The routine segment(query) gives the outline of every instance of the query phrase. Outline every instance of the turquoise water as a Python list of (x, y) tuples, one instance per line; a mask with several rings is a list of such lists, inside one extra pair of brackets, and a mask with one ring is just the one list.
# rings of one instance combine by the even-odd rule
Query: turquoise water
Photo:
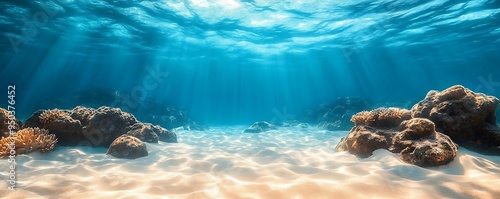
[[(18, 117), (26, 118), (38, 108), (56, 108), (42, 103), (73, 95), (92, 89), (107, 89), (135, 95), (136, 102), (152, 99), (186, 111), (194, 121), (209, 124), (249, 124), (258, 120), (271, 120), (281, 114), (298, 114), (305, 109), (330, 102), (339, 97), (359, 97), (382, 103), (387, 102), (402, 103), (421, 100), (430, 89), (442, 90), (454, 84), (461, 84), (475, 91), (500, 97), (500, 2), (491, 0), (463, 1), (394, 1), (390, 0), (372, 1), (261, 1), (221, 0), (217, 1), (195, 0), (188, 1), (92, 0), (53, 0), (49, 1), (1, 1), (0, 6), (0, 85), (17, 84)], [(7, 105), (2, 99), (2, 108)]]
[[(500, 156), (489, 156), (461, 146), (451, 163), (426, 168), (407, 163), (399, 154), (378, 148), (366, 159), (335, 149), (352, 129), (351, 115), (364, 110), (393, 106), (408, 109), (424, 98), (429, 90), (443, 90), (459, 83), (475, 92), (500, 97), (500, 0), (445, 0), (423, 1), (383, 0), (301, 1), (265, 0), (2, 0), (0, 4), (0, 108), (15, 110), (15, 116), (27, 126), (49, 128), (59, 141), (49, 153), (38, 153), (38, 142), (19, 141), (6, 157), (6, 138), (0, 147), (0, 155), (5, 155), (0, 162), (0, 196), (7, 198), (318, 198), (451, 198), (489, 199), (498, 198), (500, 181)], [(129, 136), (114, 140), (127, 144), (121, 155), (137, 155), (132, 149), (142, 150), (140, 159), (127, 159), (112, 153), (108, 155), (107, 142), (124, 133), (134, 133), (138, 127), (145, 128), (143, 140), (151, 139), (168, 131), (160, 128), (132, 125), (133, 118), (114, 109), (102, 108), (98, 113), (74, 111), (75, 115), (59, 111), (37, 112), (47, 117), (30, 116), (39, 109), (72, 109), (76, 106), (96, 108), (103, 106), (116, 107), (136, 117), (140, 122), (157, 124), (175, 133), (177, 143), (146, 143)], [(446, 113), (463, 125), (463, 110), (459, 108)], [(0, 128), (2, 135), (8, 129), (2, 109)], [(438, 133), (412, 142), (431, 143)], [(473, 145), (496, 143), (494, 139), (478, 139)], [(495, 131), (488, 112), (485, 130)], [(19, 133), (15, 140), (32, 138)], [(113, 144), (108, 150), (119, 148)], [(436, 153), (446, 154), (438, 148)]]

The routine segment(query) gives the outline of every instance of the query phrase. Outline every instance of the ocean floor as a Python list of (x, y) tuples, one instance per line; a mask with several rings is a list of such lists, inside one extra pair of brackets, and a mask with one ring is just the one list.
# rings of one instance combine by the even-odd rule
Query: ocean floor
[[(17, 183), (16, 191), (8, 191), (6, 181), (0, 191), (0, 195), (7, 198), (78, 198), (253, 198), (428, 198), (493, 198), (500, 195), (500, 156), (485, 156), (460, 148), (457, 158), (449, 165), (432, 168), (423, 168), (405, 163), (399, 160), (396, 155), (384, 150), (376, 150), (373, 156), (365, 159), (360, 159), (346, 152), (334, 152), (334, 147), (347, 132), (331, 132), (317, 128), (283, 127), (276, 130), (255, 134), (241, 133), (248, 126), (231, 126), (227, 127), (214, 127), (206, 131), (176, 131), (179, 143), (171, 143), (147, 144), (149, 156), (133, 160), (119, 159), (106, 155), (106, 148), (74, 147), (57, 147), (54, 151), (44, 154), (37, 152), (17, 157)], [(9, 165), (7, 159), (1, 159), (0, 164), (2, 179), (8, 179), (7, 172)]]

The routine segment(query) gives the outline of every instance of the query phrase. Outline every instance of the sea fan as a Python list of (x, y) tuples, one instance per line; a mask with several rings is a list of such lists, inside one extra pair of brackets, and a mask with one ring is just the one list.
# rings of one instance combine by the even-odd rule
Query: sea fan
[(8, 137), (0, 139), (0, 158), (8, 155), (10, 151), (11, 147), (10, 146), (14, 143), (16, 154), (25, 154), (29, 153), (33, 151), (39, 150), (44, 153), (53, 150), (57, 141), (57, 139), (54, 134), (48, 134), (48, 130), (36, 128), (26, 128), (21, 130), (16, 133), (16, 137)]

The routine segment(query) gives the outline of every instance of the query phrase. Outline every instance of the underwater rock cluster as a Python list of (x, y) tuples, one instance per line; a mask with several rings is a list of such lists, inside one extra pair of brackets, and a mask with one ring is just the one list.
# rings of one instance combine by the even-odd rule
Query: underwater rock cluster
[[(139, 102), (130, 99), (129, 93), (121, 91), (105, 89), (88, 89), (75, 94), (51, 99), (38, 105), (39, 108), (50, 107), (56, 107), (71, 108), (80, 105), (96, 108), (104, 106), (112, 106), (120, 109), (135, 116), (139, 120), (143, 122), (150, 123), (161, 126), (168, 129), (172, 129), (180, 127), (191, 130), (204, 130), (208, 127), (202, 125), (198, 125), (188, 117), (186, 113), (155, 99), (147, 98)], [(82, 124), (82, 126), (86, 126), (86, 124)], [(127, 103), (120, 103), (124, 101)]]
[(441, 92), (431, 90), (424, 99), (413, 106), (411, 110), (392, 108), (381, 108), (370, 111), (362, 111), (351, 117), (351, 121), (355, 123), (349, 134), (338, 144), (336, 151), (347, 151), (360, 157), (370, 156), (375, 149), (385, 149), (398, 154), (402, 160), (409, 163), (424, 167), (444, 165), (452, 161), (457, 153), (458, 147), (454, 142), (471, 150), (491, 154), (500, 155), (500, 131), (496, 123), (495, 111), (498, 105), (498, 99), (494, 97), (472, 92), (460, 85), (456, 85)]
[[(161, 141), (173, 143), (177, 143), (177, 138), (176, 134), (164, 128), (147, 123), (143, 123), (139, 121), (131, 114), (124, 112), (118, 108), (102, 107), (95, 109), (78, 106), (71, 110), (61, 110), (57, 109), (36, 111), (32, 116), (28, 118), (24, 125), (24, 128), (35, 127), (35, 128), (46, 129), (51, 133), (55, 135), (59, 141), (58, 145), (71, 146), (83, 145), (97, 147), (109, 147), (113, 143), (120, 149), (125, 148), (121, 145), (114, 142), (122, 143), (131, 139), (120, 139), (122, 135), (134, 137), (132, 146), (138, 146), (143, 142), (157, 143)], [(115, 148), (110, 155), (118, 154), (117, 157), (133, 159), (137, 153), (118, 153)], [(123, 154), (131, 154), (127, 157)]]
[(471, 150), (480, 152), (486, 154), (500, 155), (500, 129), (496, 123), (496, 111), (499, 101), (496, 97), (490, 96), (480, 93), (475, 93), (470, 90), (459, 85), (456, 85), (441, 92), (435, 91), (430, 91), (424, 99), (411, 108), (412, 117), (418, 117), (427, 118), (434, 122), (438, 130), (449, 136), (455, 142), (460, 145)]

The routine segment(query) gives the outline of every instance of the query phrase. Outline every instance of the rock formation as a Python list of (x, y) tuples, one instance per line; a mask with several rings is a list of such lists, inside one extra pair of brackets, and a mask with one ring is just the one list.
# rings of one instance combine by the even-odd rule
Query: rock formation
[(427, 118), (434, 122), (438, 131), (447, 135), (456, 143), (471, 150), (486, 154), (500, 155), (500, 129), (496, 123), (496, 111), (498, 104), (498, 99), (492, 96), (488, 96), (481, 93), (475, 93), (470, 90), (459, 85), (455, 85), (441, 92), (435, 91), (430, 91), (424, 99), (412, 107), (411, 111), (413, 117)]
[(108, 149), (107, 154), (111, 155), (117, 158), (135, 159), (138, 158), (147, 156), (148, 154), (147, 148), (144, 142), (133, 136), (129, 135), (122, 135), (114, 140), (111, 144)]
[(406, 162), (424, 167), (444, 165), (452, 161), (457, 153), (457, 147), (448, 136), (435, 131), (434, 123), (428, 119), (418, 118), (411, 119), (409, 110), (394, 108), (380, 108), (375, 110), (361, 112), (353, 116), (351, 120), (355, 123), (355, 127), (353, 127), (348, 135), (341, 141), (337, 147), (336, 151), (347, 151), (360, 157), (369, 157), (375, 149), (385, 149), (395, 153), (399, 153), (399, 158)]

